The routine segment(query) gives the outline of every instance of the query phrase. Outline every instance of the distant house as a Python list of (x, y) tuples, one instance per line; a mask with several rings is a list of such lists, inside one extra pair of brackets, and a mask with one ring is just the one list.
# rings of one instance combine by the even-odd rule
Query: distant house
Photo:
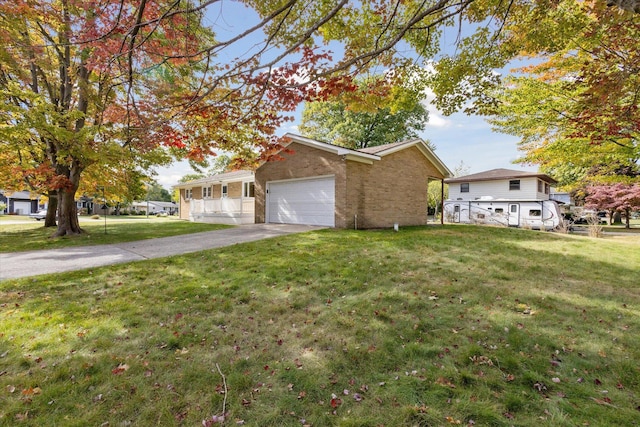
[(26, 191), (19, 191), (13, 192), (2, 190), (0, 190), (0, 202), (4, 202), (7, 206), (3, 213), (19, 215), (27, 215), (38, 211), (40, 206), (40, 196), (32, 196), (30, 192)]
[(170, 215), (174, 215), (178, 214), (179, 206), (175, 202), (155, 201), (137, 201), (130, 204), (131, 210), (137, 213), (147, 213), (147, 211), (149, 215), (154, 215), (160, 212), (164, 212)]
[(449, 199), (445, 201), (444, 206), (445, 221), (450, 222), (474, 223), (536, 228), (555, 228), (560, 224), (561, 216), (557, 203), (550, 199), (551, 187), (558, 182), (546, 174), (505, 169), (494, 169), (487, 171), (465, 176), (446, 179), (445, 183), (449, 184)]
[(254, 222), (254, 194), (255, 176), (252, 171), (236, 171), (214, 175), (174, 186), (179, 191), (180, 196), (179, 207), (180, 218), (196, 222), (227, 224), (245, 224)]
[(411, 225), (423, 225), (427, 223), (428, 185), (430, 180), (441, 181), (452, 174), (446, 166), (420, 138), (357, 150), (349, 149), (293, 134), (287, 134), (290, 143), (279, 154), (282, 159), (264, 163), (256, 171), (256, 223), (281, 223), (315, 225), (343, 228), (378, 228)]

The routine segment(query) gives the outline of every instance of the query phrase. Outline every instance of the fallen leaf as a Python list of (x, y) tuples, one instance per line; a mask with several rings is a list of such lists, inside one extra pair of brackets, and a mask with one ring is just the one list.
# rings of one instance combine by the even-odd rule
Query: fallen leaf
[(117, 367), (112, 370), (112, 374), (117, 375), (121, 374), (129, 369), (129, 366), (126, 364), (119, 364)]
[(443, 377), (439, 377), (435, 382), (436, 384), (451, 388), (456, 388), (456, 386), (448, 379)]
[(602, 399), (594, 398), (592, 397), (591, 399), (596, 402), (596, 403), (601, 405), (614, 407), (614, 405), (612, 405), (612, 400), (606, 397)]
[(37, 395), (41, 394), (42, 391), (40, 387), (31, 388), (30, 386), (30, 388), (22, 390), (22, 395), (26, 396)]

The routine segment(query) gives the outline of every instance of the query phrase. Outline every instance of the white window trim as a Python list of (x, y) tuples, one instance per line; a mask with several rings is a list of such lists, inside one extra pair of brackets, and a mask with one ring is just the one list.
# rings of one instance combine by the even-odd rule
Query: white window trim
[(208, 199), (212, 197), (212, 187), (210, 186), (203, 186), (202, 189), (202, 193), (203, 199)]
[(254, 193), (255, 191), (255, 183), (252, 181), (245, 181), (247, 182), (243, 182), (243, 197), (246, 198), (252, 198), (255, 196), (250, 196), (250, 187), (253, 183), (254, 187)]
[(192, 197), (192, 190), (190, 187), (189, 189), (185, 189), (185, 200), (190, 200)]
[(224, 183), (223, 182), (221, 189), (221, 198), (227, 198), (228, 196), (228, 184)]

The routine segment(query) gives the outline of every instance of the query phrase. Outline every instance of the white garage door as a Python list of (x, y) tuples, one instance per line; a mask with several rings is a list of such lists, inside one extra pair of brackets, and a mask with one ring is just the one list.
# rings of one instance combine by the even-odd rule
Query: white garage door
[(23, 202), (15, 201), (14, 204), (14, 213), (18, 214), (19, 215), (26, 215), (31, 213), (31, 202)]
[(334, 227), (335, 223), (335, 180), (333, 176), (307, 179), (272, 182), (267, 182), (267, 215), (266, 222), (275, 223), (317, 225)]

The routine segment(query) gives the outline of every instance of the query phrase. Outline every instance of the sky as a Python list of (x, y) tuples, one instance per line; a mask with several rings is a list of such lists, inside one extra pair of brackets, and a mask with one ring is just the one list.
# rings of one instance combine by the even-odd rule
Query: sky
[[(436, 147), (435, 153), (452, 171), (462, 166), (469, 174), (499, 168), (534, 171), (538, 168), (534, 166), (525, 166), (513, 163), (520, 155), (517, 149), (518, 138), (492, 131), (490, 125), (481, 117), (458, 113), (446, 116), (428, 102), (429, 96), (425, 101), (429, 114), (429, 121), (424, 132), (418, 136), (429, 141)], [(219, 39), (229, 39), (256, 19), (254, 13), (235, 2), (219, 2), (220, 6), (207, 11), (205, 22), (213, 27)], [(185, 160), (168, 166), (156, 168), (157, 174), (155, 178), (159, 184), (169, 190), (178, 183), (182, 176), (195, 173)], [(295, 121), (286, 123), (279, 131), (279, 136), (288, 132), (299, 133), (301, 107)], [(256, 47), (249, 42), (246, 46), (247, 52)], [(453, 41), (455, 37), (448, 38)]]

